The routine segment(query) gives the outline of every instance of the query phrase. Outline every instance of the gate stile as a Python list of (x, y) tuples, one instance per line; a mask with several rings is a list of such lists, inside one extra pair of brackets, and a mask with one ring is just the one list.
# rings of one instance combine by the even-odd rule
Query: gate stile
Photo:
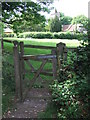
[[(27, 45), (26, 44), (25, 46), (23, 42), (18, 43), (17, 41), (14, 41), (14, 49), (13, 47), (14, 53), (14, 60), (15, 72), (16, 88), (16, 96), (21, 100), (22, 100), (26, 97), (23, 96), (23, 79), (25, 79), (25, 73), (29, 73), (27, 72), (29, 71), (25, 70), (24, 62), (25, 60), (27, 64), (28, 64), (31, 69), (32, 70), (28, 72), (34, 73), (34, 77), (32, 78), (32, 82), (29, 87), (29, 91), (31, 87), (32, 89), (32, 87), (34, 83), (38, 77), (41, 79), (40, 74), (46, 75), (53, 76), (53, 79), (57, 79), (58, 74), (57, 71), (58, 70), (62, 69), (61, 63), (62, 64), (64, 59), (65, 61), (67, 57), (67, 52), (65, 44), (61, 43), (57, 44), (57, 46), (56, 47), (44, 46)], [(24, 55), (24, 47), (32, 48), (45, 49), (51, 49), (51, 54), (41, 55)], [(30, 60), (42, 61), (42, 62), (39, 68), (37, 69), (36, 70), (30, 62)], [(46, 70), (46, 71), (43, 69), (45, 65), (48, 61), (51, 62), (52, 62), (52, 71)], [(27, 88), (26, 93), (28, 90)]]

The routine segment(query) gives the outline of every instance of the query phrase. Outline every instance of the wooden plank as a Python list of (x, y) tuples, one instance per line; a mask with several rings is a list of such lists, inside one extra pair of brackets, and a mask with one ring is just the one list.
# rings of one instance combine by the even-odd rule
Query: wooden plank
[(31, 45), (25, 44), (24, 47), (31, 48), (44, 49), (53, 49), (57, 47), (47, 46), (43, 46)]
[[(29, 66), (31, 67), (31, 71), (29, 70), (28, 72), (36, 73), (37, 69), (36, 71), (35, 69), (30, 62), (30, 60), (28, 61), (26, 61)], [(39, 78), (42, 79), (40, 76), (39, 74)]]
[(36, 60), (41, 59), (49, 59), (56, 58), (56, 55), (48, 54), (46, 55), (24, 55), (23, 58), (24, 60), (33, 59), (31, 60), (36, 59), (38, 59)]
[[(42, 62), (42, 59), (32, 59), (30, 60), (35, 61)], [(52, 63), (52, 59), (47, 59), (48, 64), (49, 63)], [(27, 60), (26, 59), (26, 61), (27, 61)]]
[(33, 80), (37, 79), (35, 78), (38, 77), (43, 68), (47, 61), (48, 60), (43, 60), (43, 61), (40, 67), (37, 71), (33, 79)]
[[(55, 58), (52, 59), (53, 71), (53, 78), (56, 79), (57, 77), (57, 59)], [(56, 54), (56, 50), (54, 49), (53, 48), (51, 52), (54, 56)]]
[(48, 60), (43, 60), (43, 61), (40, 67), (37, 71), (35, 75), (32, 80), (32, 84), (30, 84), (30, 90), (31, 88), (36, 80), (36, 79), (39, 75), (47, 61)]
[[(40, 74), (49, 76), (53, 76), (53, 75), (52, 71), (48, 72), (43, 70), (43, 71), (40, 72)], [(25, 70), (25, 73), (30, 73), (28, 74), (33, 73), (37, 73), (37, 70), (31, 71), (33, 70)]]
[(33, 72), (35, 69), (31, 63), (29, 62), (31, 61), (26, 61), (26, 62), (30, 67)]

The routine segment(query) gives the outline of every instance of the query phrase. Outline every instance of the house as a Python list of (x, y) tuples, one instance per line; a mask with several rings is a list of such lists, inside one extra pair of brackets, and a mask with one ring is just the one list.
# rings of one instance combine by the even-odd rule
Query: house
[(71, 24), (69, 25), (62, 25), (62, 31), (65, 32), (70, 31), (68, 32), (73, 32), (77, 31), (81, 33), (86, 33), (87, 32), (85, 28), (84, 28), (82, 24), (73, 24), (75, 25)]
[(69, 31), (70, 32), (74, 32), (76, 29), (76, 25), (71, 25), (73, 24), (69, 25), (63, 25), (62, 27), (62, 31), (65, 32)]
[(5, 34), (9, 34), (13, 33), (13, 30), (9, 28), (5, 28), (4, 31)]

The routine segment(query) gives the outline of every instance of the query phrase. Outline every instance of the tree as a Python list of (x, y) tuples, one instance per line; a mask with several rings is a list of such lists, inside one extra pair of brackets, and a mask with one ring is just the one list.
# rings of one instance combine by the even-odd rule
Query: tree
[(58, 17), (56, 15), (55, 18), (51, 19), (50, 27), (50, 31), (53, 32), (60, 32), (61, 30), (61, 23)]
[(88, 18), (87, 17), (83, 15), (79, 15), (79, 16), (73, 18), (72, 23), (73, 24), (83, 24), (84, 27), (86, 27), (88, 22)]
[(43, 22), (45, 22), (45, 17), (39, 13), (42, 11), (45, 12), (50, 12), (48, 8), (49, 6), (53, 1), (54, 0), (46, 0), (43, 2), (42, 0), (38, 1), (40, 0), (37, 0), (37, 2), (29, 1), (31, 2), (2, 2), (2, 21), (5, 23), (9, 24), (13, 29), (15, 33), (21, 32), (22, 30), (22, 28), (27, 28), (28, 26), (31, 27), (35, 24), (39, 24)]
[(0, 38), (3, 36), (4, 32), (4, 25), (0, 20)]
[(59, 17), (57, 13), (57, 10), (55, 8), (55, 17), (54, 18), (50, 20), (50, 31), (53, 32), (60, 32), (61, 30), (61, 23)]
[(72, 17), (68, 16), (65, 16), (64, 13), (60, 13), (60, 20), (62, 25), (67, 25), (71, 24), (72, 21)]

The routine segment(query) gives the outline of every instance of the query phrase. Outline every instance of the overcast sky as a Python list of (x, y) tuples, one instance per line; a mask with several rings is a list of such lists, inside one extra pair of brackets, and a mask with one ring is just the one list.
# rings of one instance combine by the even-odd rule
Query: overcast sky
[(54, 7), (55, 5), (55, 8), (59, 11), (57, 12), (62, 12), (66, 15), (73, 17), (78, 15), (83, 14), (88, 17), (88, 3), (90, 0), (55, 0)]

